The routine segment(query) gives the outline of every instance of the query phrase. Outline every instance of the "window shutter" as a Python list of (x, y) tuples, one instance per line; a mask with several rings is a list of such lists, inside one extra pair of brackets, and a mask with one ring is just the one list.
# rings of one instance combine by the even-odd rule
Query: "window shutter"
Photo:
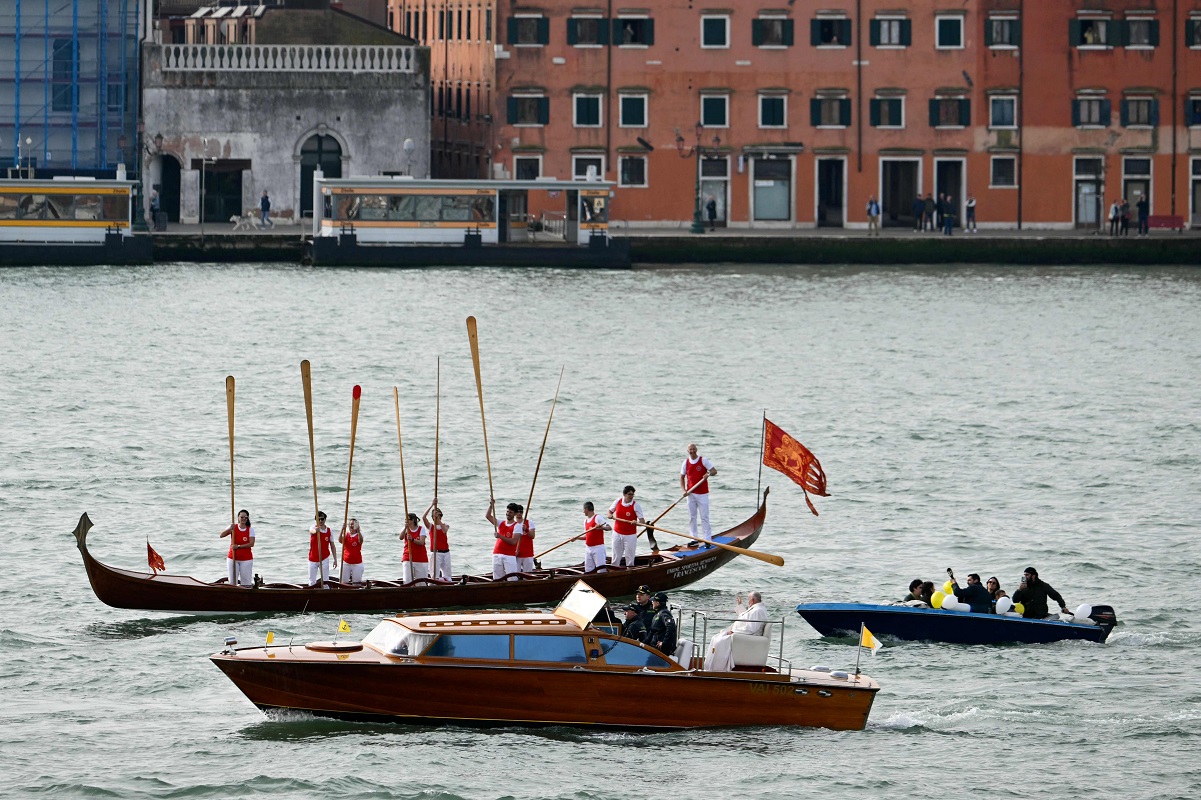
[(784, 21), (783, 28), (783, 42), (785, 46), (791, 47), (794, 43), (794, 22), (791, 18)]
[(567, 45), (576, 45), (578, 42), (578, 20), (574, 18), (567, 18)]
[(882, 101), (878, 99), (870, 99), (869, 104), (870, 125), (877, 128), (880, 124), (880, 104)]
[(1079, 127), (1081, 123), (1080, 120), (1081, 115), (1080, 112), (1080, 100), (1073, 100), (1071, 104), (1071, 109), (1072, 127)]
[(959, 124), (965, 127), (970, 127), (970, 106), (971, 102), (969, 98), (963, 98), (958, 101), (959, 120)]
[(762, 21), (758, 19), (752, 19), (752, 45), (756, 47), (761, 46), (763, 37), (762, 34)]
[(931, 128), (938, 128), (940, 119), (939, 116), (939, 100), (935, 97), (934, 99), (929, 100), (928, 112), (929, 110), (929, 124)]
[(1022, 40), (1021, 34), (1022, 30), (1022, 20), (1018, 19), (1011, 22), (1012, 42), (1015, 46), (1021, 46)]
[(851, 125), (851, 103), (850, 99), (839, 99), (840, 124), (845, 127)]
[(1187, 19), (1185, 26), (1185, 46), (1188, 47), (1192, 45), (1195, 40), (1196, 32), (1197, 20), (1193, 19)]
[(912, 20), (906, 19), (901, 21), (901, 44), (907, 47), (912, 45)]
[(886, 101), (892, 105), (891, 112), (891, 118), (896, 125), (903, 125), (902, 106), (902, 99), (891, 99), (891, 100)]
[(1158, 126), (1159, 122), (1159, 103), (1158, 99), (1152, 99), (1150, 102), (1150, 122), (1152, 126)]
[(1160, 24), (1158, 20), (1152, 20), (1150, 23), (1150, 44), (1153, 46), (1158, 47), (1160, 43)]
[(1130, 101), (1123, 99), (1120, 104), (1120, 123), (1122, 127), (1127, 127), (1129, 124), (1129, 103)]
[(876, 19), (872, 19), (869, 23), (869, 41), (871, 46), (879, 46), (881, 42), (880, 29), (880, 21)]
[(1078, 47), (1082, 42), (1082, 25), (1080, 19), (1069, 20), (1069, 47)]
[(654, 44), (654, 20), (652, 19), (645, 20), (646, 40), (645, 44), (649, 46)]
[(986, 17), (984, 20), (984, 42), (986, 47), (990, 47), (994, 44), (993, 31), (993, 20)]
[(1198, 119), (1198, 114), (1194, 102), (1195, 98), (1191, 97), (1186, 97), (1184, 101), (1184, 114), (1185, 124), (1189, 126), (1197, 125), (1201, 120)]
[(513, 97), (509, 97), (506, 102), (507, 108), (507, 124), (518, 124), (518, 103), (517, 99)]
[(1103, 42), (1110, 47), (1128, 46), (1130, 40), (1129, 31), (1129, 22), (1126, 20), (1109, 20), (1108, 30), (1114, 31), (1110, 41)]
[(549, 98), (545, 97), (538, 98), (538, 123), (542, 125), (549, 124), (550, 115), (549, 112)]
[(819, 46), (821, 43), (821, 21), (818, 19), (811, 19), (810, 23), (811, 39), (811, 45), (815, 47)]
[(1101, 124), (1106, 127), (1110, 126), (1112, 111), (1112, 102), (1107, 99), (1101, 101)]
[(821, 122), (821, 100), (817, 98), (812, 98), (810, 101), (811, 125), (815, 127), (820, 126)]
[(537, 41), (541, 44), (549, 44), (549, 19), (545, 17), (542, 17), (537, 20)]
[(516, 44), (518, 37), (518, 19), (511, 17), (507, 21), (507, 42), (510, 44)]
[(603, 45), (610, 45), (610, 26), (607, 19), (601, 19), (597, 21), (597, 32), (598, 44)]
[(850, 19), (844, 19), (839, 21), (840, 31), (839, 43), (845, 47), (849, 47), (852, 43), (852, 27)]

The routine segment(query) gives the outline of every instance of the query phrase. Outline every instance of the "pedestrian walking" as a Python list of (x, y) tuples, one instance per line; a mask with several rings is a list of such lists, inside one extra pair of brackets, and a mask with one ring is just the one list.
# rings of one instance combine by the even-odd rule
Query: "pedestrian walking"
[(966, 204), (966, 213), (965, 232), (977, 233), (976, 216), (976, 200), (973, 195), (969, 194)]
[(269, 215), (271, 207), (271, 203), (269, 197), (268, 192), (264, 189), (260, 201), (261, 223), (260, 227), (265, 228), (269, 227), (273, 228), (274, 224), (270, 219)]
[(1142, 194), (1136, 202), (1137, 223), (1138, 227), (1137, 232), (1139, 236), (1144, 236), (1149, 234), (1149, 201), (1146, 194)]
[(881, 210), (880, 205), (873, 194), (870, 196), (866, 206), (866, 212), (868, 220), (868, 236), (879, 236), (879, 225)]
[(923, 228), (923, 221), (925, 210), (925, 202), (919, 193), (915, 198), (912, 205), (912, 209), (914, 220), (914, 231), (921, 231)]
[(1117, 236), (1120, 230), (1121, 204), (1119, 199), (1115, 199), (1112, 204), (1109, 211), (1109, 232), (1111, 236)]

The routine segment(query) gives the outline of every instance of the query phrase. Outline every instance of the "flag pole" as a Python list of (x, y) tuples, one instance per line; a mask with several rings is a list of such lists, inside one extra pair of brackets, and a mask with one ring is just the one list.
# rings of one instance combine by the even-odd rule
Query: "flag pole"
[(857, 648), (855, 672), (857, 678), (860, 674), (860, 660), (863, 644), (863, 633), (865, 625), (861, 621), (859, 639)]
[(761, 487), (762, 469), (764, 457), (765, 439), (765, 424), (766, 420), (764, 407), (761, 425), (761, 453), (759, 463), (757, 485), (757, 508), (761, 503)]

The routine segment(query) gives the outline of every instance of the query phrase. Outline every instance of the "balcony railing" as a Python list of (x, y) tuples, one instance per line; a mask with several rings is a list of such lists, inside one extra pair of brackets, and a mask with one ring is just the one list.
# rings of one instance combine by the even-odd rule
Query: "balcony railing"
[(162, 71), (211, 72), (314, 72), (383, 73), (412, 73), (416, 70), (414, 46), (328, 45), (229, 45), (173, 44), (163, 46)]

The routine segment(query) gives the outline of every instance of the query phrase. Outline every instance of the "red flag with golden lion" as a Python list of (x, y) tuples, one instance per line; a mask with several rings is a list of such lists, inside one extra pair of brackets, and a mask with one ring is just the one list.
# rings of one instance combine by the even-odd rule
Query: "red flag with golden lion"
[(826, 490), (826, 477), (818, 460), (806, 447), (770, 421), (764, 419), (764, 431), (763, 464), (784, 474), (801, 487), (805, 494), (806, 503), (813, 514), (818, 516), (818, 512), (809, 498), (810, 493), (820, 496), (829, 496)]

